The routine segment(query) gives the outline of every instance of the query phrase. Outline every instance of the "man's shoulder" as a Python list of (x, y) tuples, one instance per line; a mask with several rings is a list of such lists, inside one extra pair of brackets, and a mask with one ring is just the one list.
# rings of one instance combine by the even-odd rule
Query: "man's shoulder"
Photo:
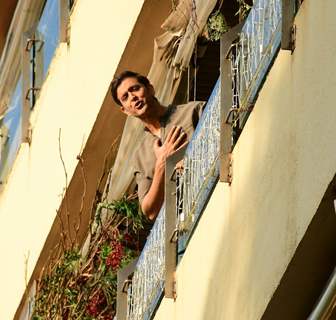
[(200, 115), (201, 115), (205, 105), (205, 102), (203, 101), (193, 101), (183, 104), (176, 105), (175, 108), (176, 117), (180, 118), (183, 117), (200, 117)]
[(176, 108), (186, 109), (193, 108), (193, 109), (197, 108), (201, 108), (205, 105), (205, 101), (192, 101), (182, 104), (176, 105)]

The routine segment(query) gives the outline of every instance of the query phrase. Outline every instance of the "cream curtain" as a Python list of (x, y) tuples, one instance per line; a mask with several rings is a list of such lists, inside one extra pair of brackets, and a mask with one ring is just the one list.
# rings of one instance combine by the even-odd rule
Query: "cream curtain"
[[(197, 38), (204, 28), (208, 17), (216, 5), (217, 0), (181, 0), (176, 7), (161, 26), (164, 31), (163, 34), (154, 39), (154, 49), (153, 62), (149, 72), (148, 77), (156, 91), (156, 96), (163, 105), (167, 105), (173, 101), (175, 95), (181, 79), (182, 72), (188, 67), (195, 45)], [(128, 118), (125, 124), (117, 157), (110, 176), (110, 188), (107, 192), (107, 199), (110, 201), (122, 197), (130, 186), (133, 180), (132, 170), (130, 170), (132, 163), (133, 154), (143, 137), (143, 131), (142, 126), (139, 120), (132, 118)]]

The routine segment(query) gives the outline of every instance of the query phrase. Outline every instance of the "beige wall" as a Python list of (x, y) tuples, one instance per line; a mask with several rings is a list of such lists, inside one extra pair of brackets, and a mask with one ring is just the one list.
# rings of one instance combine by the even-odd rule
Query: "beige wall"
[(58, 132), (62, 129), (62, 153), (70, 180), (78, 161), (76, 157), (87, 139), (106, 94), (111, 79), (117, 67), (135, 22), (143, 4), (143, 0), (132, 0), (132, 6), (126, 1), (99, 0), (99, 5), (94, 1), (82, 0), (77, 2), (71, 17), (71, 34), (70, 45), (60, 44), (32, 116), (33, 133), (31, 146), (26, 144), (22, 145), (7, 184), (0, 196), (0, 250), (1, 254), (0, 281), (1, 286), (0, 301), (0, 320), (12, 319), (20, 301), (25, 287), (24, 278), (25, 268), (24, 257), (29, 254), (28, 265), (28, 280), (34, 267), (59, 207), (65, 182), (65, 178), (58, 152)]
[(336, 91), (336, 78), (335, 43), (336, 23), (334, 17), (336, 4), (334, 0), (319, 1), (305, 0), (296, 18), (297, 32), (296, 48), (293, 55), (284, 51), (280, 52), (261, 92), (255, 107), (233, 152), (233, 182), (231, 186), (222, 183), (218, 183), (178, 269), (177, 276), (177, 302), (163, 299), (154, 320), (190, 319), (195, 320), (212, 320), (223, 319), (227, 320), (260, 319), (287, 266), (306, 230), (336, 169), (336, 113), (335, 109)]

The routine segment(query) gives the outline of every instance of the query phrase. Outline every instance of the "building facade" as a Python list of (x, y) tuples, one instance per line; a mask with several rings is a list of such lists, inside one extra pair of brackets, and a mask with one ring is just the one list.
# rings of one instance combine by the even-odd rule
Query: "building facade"
[[(109, 92), (110, 81), (119, 69), (132, 68), (146, 74), (151, 62), (153, 51), (153, 38), (161, 32), (160, 25), (169, 12), (170, 3), (157, 1), (132, 1), (131, 7), (128, 2), (99, 1), (99, 5), (91, 1), (5, 1), (1, 10), (1, 21), (8, 23), (1, 29), (3, 38), (0, 74), (1, 88), (2, 128), (0, 217), (3, 228), (1, 234), (1, 248), (4, 263), (1, 268), (1, 278), (2, 288), (0, 314), (0, 319), (28, 319), (31, 306), (27, 304), (27, 293), (32, 292), (34, 284), (54, 248), (60, 241), (60, 217), (69, 215), (68, 232), (74, 236), (75, 225), (79, 226), (77, 233), (79, 244), (85, 238), (97, 189), (105, 188), (100, 183), (106, 169), (106, 160), (117, 137), (121, 134), (125, 118), (113, 104)], [(139, 52), (143, 52), (143, 59), (138, 59)]]
[[(213, 93), (206, 94), (207, 108), (185, 155), (177, 154), (167, 165), (165, 205), (134, 268), (120, 275), (117, 319), (207, 319), (307, 319), (333, 319), (334, 292), (324, 299), (336, 263), (335, 166), (336, 112), (334, 106), (336, 64), (334, 59), (336, 22), (333, 16), (336, 6), (333, 0), (319, 1), (256, 0), (247, 17), (222, 36), (217, 59), (221, 69), (204, 78)], [(0, 172), (2, 184), (0, 199), (1, 238), (0, 247), (3, 257), (0, 275), (1, 291), (0, 319), (30, 319), (34, 286), (54, 247), (61, 241), (61, 220), (66, 221), (69, 238), (81, 245), (84, 241), (96, 197), (105, 191), (108, 172), (112, 168), (109, 198), (116, 199), (133, 186), (127, 168), (132, 150), (138, 140), (139, 125), (126, 120), (112, 102), (108, 89), (113, 75), (128, 68), (147, 75), (156, 86), (159, 97), (168, 102), (197, 98), (202, 72), (206, 68), (196, 43), (217, 1), (208, 1), (180, 1), (180, 13), (171, 1), (150, 0), (126, 2), (101, 0), (98, 4), (88, 0), (66, 1), (60, 0), (34, 1), (6, 1), (8, 10), (1, 11), (3, 41), (0, 65), (1, 155)], [(221, 9), (227, 19), (235, 19), (236, 1), (225, 1)], [(184, 157), (185, 172), (175, 183), (174, 163)], [(173, 64), (161, 66), (161, 48), (173, 53)], [(177, 50), (169, 51), (162, 43), (178, 43)], [(178, 66), (184, 65), (189, 71), (188, 82), (184, 77)], [(180, 195), (177, 212), (175, 194)], [(212, 59), (208, 49), (205, 61)], [(196, 68), (189, 65), (197, 58)], [(179, 82), (172, 80), (177, 73)]]

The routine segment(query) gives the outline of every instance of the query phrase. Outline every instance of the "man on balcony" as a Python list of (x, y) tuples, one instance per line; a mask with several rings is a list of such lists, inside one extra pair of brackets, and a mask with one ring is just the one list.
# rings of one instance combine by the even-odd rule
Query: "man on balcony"
[(161, 208), (164, 200), (164, 188), (165, 162), (168, 157), (187, 144), (190, 139), (195, 129), (204, 105), (204, 102), (192, 102), (181, 105), (169, 105), (168, 107), (161, 105), (155, 95), (155, 90), (146, 77), (131, 71), (125, 71), (113, 80), (111, 86), (112, 97), (117, 104), (121, 106), (120, 110), (127, 115), (135, 117), (141, 120), (144, 126), (145, 134), (144, 138), (139, 147), (135, 153), (134, 164), (134, 173), (138, 188), (138, 193), (139, 199), (143, 213), (151, 220), (155, 219)]

